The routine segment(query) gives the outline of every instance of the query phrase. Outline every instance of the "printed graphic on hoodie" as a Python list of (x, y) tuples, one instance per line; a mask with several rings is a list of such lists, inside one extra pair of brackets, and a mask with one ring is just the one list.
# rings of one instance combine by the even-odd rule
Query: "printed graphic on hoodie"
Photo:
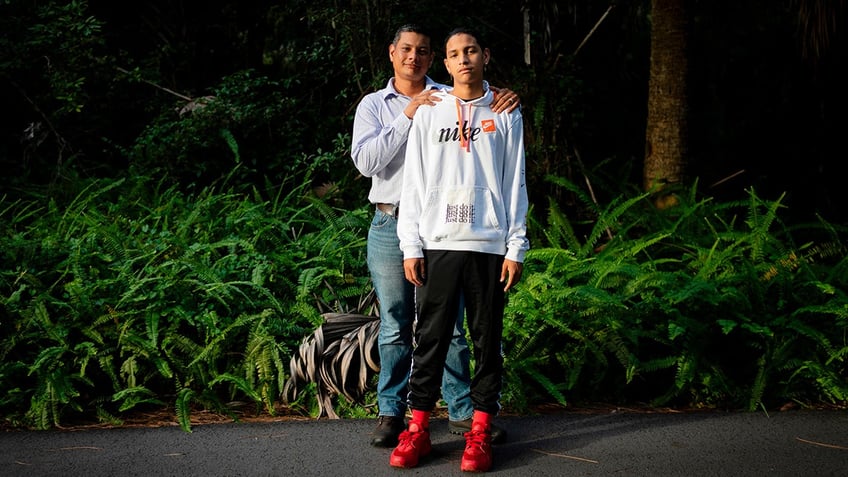
[[(462, 143), (465, 141), (476, 141), (482, 130), (480, 127), (470, 128), (466, 120), (460, 130), (459, 126), (459, 122), (455, 122), (455, 127), (441, 128), (439, 131), (438, 142), (442, 143), (459, 141)], [(493, 120), (488, 122), (492, 122), (492, 128), (494, 128)]]
[(474, 223), (474, 204), (447, 204), (445, 222), (448, 223)]

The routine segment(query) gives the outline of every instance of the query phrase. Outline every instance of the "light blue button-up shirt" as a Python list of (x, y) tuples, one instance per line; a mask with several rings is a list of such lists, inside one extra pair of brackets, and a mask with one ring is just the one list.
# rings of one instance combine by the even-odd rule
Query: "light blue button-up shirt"
[[(400, 93), (394, 88), (394, 77), (388, 81), (385, 88), (365, 96), (357, 107), (354, 122), (352, 139), (351, 156), (355, 166), (362, 175), (373, 179), (368, 198), (371, 203), (386, 203), (398, 205), (400, 198), (403, 179), (403, 169), (407, 140), (412, 121), (402, 112), (412, 99)], [(427, 89), (444, 89), (446, 86), (425, 77)]]

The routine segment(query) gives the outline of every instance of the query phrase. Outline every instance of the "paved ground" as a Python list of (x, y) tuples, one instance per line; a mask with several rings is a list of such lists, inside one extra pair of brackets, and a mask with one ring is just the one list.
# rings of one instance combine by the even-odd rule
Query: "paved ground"
[[(524, 417), (504, 416), (498, 421), (509, 433), (507, 442), (495, 447), (495, 466), (489, 474), (505, 476), (758, 476), (848, 476), (848, 411), (831, 410), (772, 413), (715, 413), (657, 414), (631, 413), (581, 414), (562, 412), (552, 415)], [(373, 448), (367, 443), (373, 420), (335, 420), (213, 424), (195, 426), (190, 434), (176, 427), (29, 432), (15, 431), (0, 433), (0, 476), (290, 476), (439, 476), (466, 475), (458, 470), (464, 440), (448, 433), (446, 421), (439, 419), (432, 423), (434, 451), (417, 469), (392, 469), (388, 464), (390, 449)]]

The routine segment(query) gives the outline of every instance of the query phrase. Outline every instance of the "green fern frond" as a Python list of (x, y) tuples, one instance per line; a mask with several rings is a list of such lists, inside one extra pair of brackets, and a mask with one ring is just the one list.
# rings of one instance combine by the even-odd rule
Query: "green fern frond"
[[(772, 239), (769, 232), (773, 223), (777, 220), (778, 210), (783, 207), (781, 202), (785, 196), (784, 192), (777, 200), (766, 202), (758, 198), (753, 190), (749, 190), (750, 203), (747, 223), (750, 229), (751, 237), (751, 257), (754, 262), (761, 262), (765, 256), (765, 244)], [(765, 205), (765, 214), (760, 214), (761, 207)]]
[(240, 163), (241, 159), (239, 151), (239, 146), (237, 141), (234, 136), (230, 130), (226, 128), (219, 129), (220, 136), (222, 137), (227, 145), (234, 156), (234, 160), (236, 163)]
[(550, 182), (561, 187), (574, 195), (583, 206), (599, 214), (601, 213), (601, 209), (599, 209), (598, 204), (594, 201), (586, 190), (565, 177), (551, 175), (547, 175), (545, 179)]
[(161, 376), (167, 379), (173, 378), (174, 374), (167, 360), (163, 359), (162, 357), (156, 356), (151, 356), (150, 359), (154, 366)]
[(178, 422), (182, 429), (186, 432), (190, 433), (192, 432), (190, 419), (191, 411), (191, 404), (195, 396), (195, 392), (191, 388), (183, 387), (178, 392), (175, 403), (175, 409)]
[(256, 382), (260, 390), (261, 402), (265, 404), (266, 409), (272, 416), (275, 412), (274, 403), (279, 390), (283, 389), (283, 384), (285, 380), (284, 370), (285, 368), (280, 354), (281, 350), (274, 336), (269, 335), (266, 328), (259, 321), (256, 327), (250, 332), (244, 362), (245, 379), (253, 384), (254, 371), (256, 375)]
[(549, 201), (547, 222), (547, 226), (542, 230), (550, 246), (562, 249), (580, 250), (582, 246), (577, 238), (571, 223), (566, 216), (560, 209), (558, 204), (551, 198)]
[(108, 193), (124, 184), (125, 179), (118, 179), (120, 180), (108, 181), (104, 187), (96, 188), (102, 185), (102, 181), (93, 181), (77, 194), (75, 198), (65, 207), (65, 211), (58, 222), (59, 227), (56, 232), (65, 240), (71, 240), (76, 237), (85, 236), (84, 229), (88, 216), (98, 209), (91, 204), (97, 204), (97, 200)]
[[(629, 348), (628, 344), (624, 338), (616, 332), (609, 330), (603, 338), (603, 344), (616, 358), (624, 370), (630, 370), (634, 365), (635, 359)], [(625, 382), (630, 383), (629, 378)]]
[(524, 373), (536, 382), (541, 385), (544, 390), (562, 406), (566, 406), (568, 403), (567, 399), (564, 394), (560, 391), (558, 383), (556, 383), (545, 374), (532, 367), (521, 370)]
[(678, 391), (684, 390), (689, 384), (693, 382), (697, 369), (697, 364), (695, 359), (691, 356), (687, 355), (676, 357), (676, 372), (674, 381), (675, 387)]
[(261, 317), (257, 315), (245, 315), (240, 316), (217, 335), (204, 347), (200, 351), (188, 365), (190, 367), (207, 360), (212, 356), (217, 356), (220, 352), (220, 345), (227, 339), (231, 333), (242, 328), (248, 323), (253, 322)]
[(538, 328), (531, 331), (525, 330), (521, 327), (517, 326), (519, 330), (525, 331), (522, 335), (520, 341), (512, 344), (509, 351), (507, 359), (511, 362), (523, 362), (523, 357), (532, 356), (540, 349), (539, 342), (547, 336), (548, 327), (543, 324)]
[(124, 421), (116, 416), (115, 416), (102, 407), (98, 406), (95, 412), (97, 419), (98, 423), (105, 423), (111, 426), (119, 427), (124, 425)]
[(667, 356), (669, 357), (657, 358), (645, 361), (640, 361), (639, 365), (639, 369), (641, 372), (648, 373), (673, 368), (679, 359), (674, 356)]
[(9, 217), (9, 224), (13, 226), (27, 223), (36, 218), (45, 214), (46, 208), (42, 206), (36, 201), (26, 201), (19, 199), (7, 203), (8, 197), (5, 193), (0, 200), (4, 207), (0, 212), (0, 217)]
[(223, 373), (216, 376), (209, 384), (211, 386), (221, 383), (226, 383), (230, 384), (250, 399), (259, 404), (263, 403), (262, 397), (253, 387), (251, 382), (243, 377), (234, 375), (229, 373)]
[(570, 268), (569, 264), (579, 261), (574, 252), (568, 249), (550, 247), (552, 248), (533, 248), (527, 251), (525, 258), (525, 265), (529, 265), (531, 261), (545, 264), (547, 269), (551, 271), (561, 271)]
[(756, 365), (756, 375), (753, 381), (752, 387), (750, 391), (747, 407), (747, 411), (754, 411), (760, 405), (767, 383), (766, 361), (766, 357), (763, 355), (758, 358)]
[(621, 227), (618, 221), (636, 205), (643, 202), (649, 196), (648, 192), (622, 201), (620, 199), (614, 200), (603, 210), (586, 239), (583, 246), (577, 252), (579, 256), (590, 256), (593, 252), (599, 241), (602, 236), (609, 231), (616, 231)]
[(143, 386), (133, 386), (117, 392), (112, 395), (112, 401), (119, 403), (118, 411), (124, 412), (138, 405), (145, 404), (149, 404), (159, 406), (165, 405), (165, 403), (156, 397), (155, 393), (149, 389)]
[(207, 356), (203, 359), (210, 359), (222, 350), (211, 347), (205, 348), (194, 341), (189, 337), (178, 333), (171, 333), (164, 337), (162, 341), (162, 350), (171, 362), (183, 368), (189, 368), (197, 362), (204, 360), (196, 360), (186, 363), (183, 360), (187, 358), (196, 358), (201, 352), (205, 352)]

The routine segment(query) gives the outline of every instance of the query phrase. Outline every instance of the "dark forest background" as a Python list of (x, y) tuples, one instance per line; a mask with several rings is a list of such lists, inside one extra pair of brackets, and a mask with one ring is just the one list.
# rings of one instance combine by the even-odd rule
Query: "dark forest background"
[[(8, 1), (3, 3), (3, 121), (2, 160), (4, 190), (54, 183), (69, 167), (80, 175), (123, 175), (132, 163), (147, 168), (165, 167), (206, 183), (226, 173), (232, 163), (215, 156), (216, 146), (229, 155), (220, 138), (204, 137), (203, 144), (183, 144), (205, 151), (202, 157), (174, 165), (165, 140), (188, 141), (153, 129), (173, 127), (178, 109), (225, 89), (258, 82), (254, 107), (266, 100), (264, 118), (246, 118), (233, 129), (245, 159), (259, 176), (278, 177), (297, 163), (298, 155), (334, 154), (326, 171), (329, 181), (351, 173), (343, 155), (355, 105), (362, 95), (383, 85), (391, 71), (385, 52), (395, 27), (410, 20), (431, 26), (437, 49), (446, 30), (465, 23), (482, 29), (495, 54), (489, 80), (521, 93), (529, 127), (529, 151), (539, 174), (575, 170), (575, 152), (585, 168), (601, 167), (620, 177), (637, 177), (643, 159), (650, 36), (650, 1), (621, 2), (468, 2), (461, 5), (372, 1), (341, 4), (320, 1), (258, 2), (42, 2)], [(808, 2), (784, 1), (688, 1), (690, 124), (688, 171), (710, 194), (734, 197), (751, 185), (768, 198), (787, 191), (789, 211), (802, 217), (818, 211), (835, 221), (845, 219), (839, 199), (842, 119), (846, 98), (844, 15), (811, 20), (801, 7)], [(522, 11), (529, 9), (531, 64), (525, 64)], [(810, 38), (809, 25), (813, 20), (830, 25), (825, 38)], [(139, 151), (139, 142), (159, 140), (162, 151)], [(430, 74), (439, 81), (446, 79), (439, 60)], [(832, 8), (827, 15), (845, 14), (843, 8)]]

